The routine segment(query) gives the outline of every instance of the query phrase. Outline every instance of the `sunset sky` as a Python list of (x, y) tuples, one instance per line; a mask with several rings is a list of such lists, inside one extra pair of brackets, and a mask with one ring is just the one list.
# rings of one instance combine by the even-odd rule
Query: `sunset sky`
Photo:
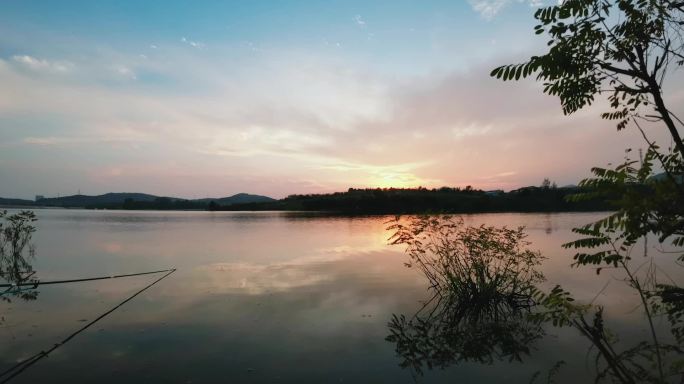
[[(563, 116), (557, 99), (542, 95), (540, 85), (532, 81), (505, 83), (489, 78), (492, 67), (520, 61), (544, 50), (546, 38), (533, 35), (533, 10), (544, 1), (514, 0), (388, 1), (124, 1), (4, 1), (0, 13), (0, 196), (27, 198), (80, 193), (141, 192), (190, 198), (228, 196), (242, 191), (284, 198), (287, 194), (340, 191), (352, 187), (472, 186), (484, 189), (509, 189), (540, 184), (545, 176), (564, 186), (587, 176), (591, 167), (621, 160), (626, 147), (643, 147), (643, 142), (633, 130), (617, 133), (612, 123), (600, 121), (601, 105), (569, 117)], [(675, 105), (684, 105), (679, 86), (665, 85)]]

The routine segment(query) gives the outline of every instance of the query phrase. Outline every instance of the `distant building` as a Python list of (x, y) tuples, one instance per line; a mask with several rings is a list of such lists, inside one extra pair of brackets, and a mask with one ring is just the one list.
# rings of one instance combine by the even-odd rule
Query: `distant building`
[(35, 201), (40, 201), (38, 200), (44, 199), (44, 195), (36, 195), (35, 197)]

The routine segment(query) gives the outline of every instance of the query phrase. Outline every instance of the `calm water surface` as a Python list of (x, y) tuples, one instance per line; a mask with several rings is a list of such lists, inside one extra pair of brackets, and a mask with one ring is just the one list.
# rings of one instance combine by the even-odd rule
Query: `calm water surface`
[[(386, 217), (344, 218), (273, 212), (251, 213), (217, 212), (127, 212), (68, 210), (38, 210), (37, 253), (33, 266), (42, 280), (122, 274), (177, 267), (177, 271), (23, 373), (13, 382), (184, 383), (242, 382), (396, 383), (415, 381), (410, 370), (400, 368), (393, 344), (384, 340), (388, 333), (387, 324), (393, 314), (412, 315), (428, 297), (425, 280), (418, 271), (406, 268), (403, 248), (387, 246)], [(37, 301), (0, 302), (4, 322), (0, 323), (0, 369), (4, 370), (20, 360), (49, 347), (156, 279), (156, 275), (121, 279), (40, 287)], [(542, 269), (550, 286), (561, 284), (579, 299), (605, 304), (608, 323), (628, 342), (647, 336), (634, 294), (620, 281), (621, 273), (606, 271), (599, 276), (589, 271), (569, 268), (572, 252), (561, 249), (560, 244), (574, 238), (569, 229), (604, 216), (597, 214), (486, 214), (465, 216), (467, 223), (526, 227), (533, 247), (548, 257)], [(426, 372), (417, 382), (527, 382), (536, 370), (545, 374), (559, 359), (567, 362), (556, 382), (575, 382), (594, 377), (588, 343), (570, 330), (552, 330), (523, 362), (502, 362), (491, 365), (465, 364)], [(671, 275), (681, 272), (667, 264), (667, 254), (662, 264)]]

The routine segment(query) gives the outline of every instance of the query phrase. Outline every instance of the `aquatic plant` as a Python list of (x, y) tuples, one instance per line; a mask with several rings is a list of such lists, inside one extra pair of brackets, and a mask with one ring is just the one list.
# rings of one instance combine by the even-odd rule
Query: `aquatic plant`
[(30, 262), (35, 255), (35, 248), (31, 241), (36, 227), (32, 224), (37, 220), (33, 211), (23, 211), (13, 214), (9, 214), (5, 211), (0, 211), (0, 278), (6, 281), (10, 286), (0, 293), (0, 300), (10, 301), (9, 297), (14, 296), (26, 300), (36, 299), (38, 292), (34, 288), (18, 285), (27, 282), (35, 281), (32, 277), (35, 273)]
[(529, 250), (522, 228), (512, 229), (487, 226), (472, 227), (465, 225), (462, 219), (446, 216), (409, 217), (407, 225), (399, 218), (388, 228), (395, 231), (390, 240), (392, 244), (406, 245), (406, 252), (411, 259), (406, 266), (418, 268), (427, 278), (432, 297), (410, 320), (403, 315), (394, 315), (388, 325), (391, 334), (385, 339), (394, 343), (397, 354), (403, 359), (400, 365), (421, 374), (423, 368), (443, 367), (460, 362), (469, 361), (489, 364), (497, 360), (520, 360), (531, 352), (533, 343), (544, 335), (541, 323), (529, 317), (529, 310), (534, 304), (531, 296), (537, 284), (545, 279), (536, 268), (544, 258), (539, 253)]
[(536, 268), (544, 259), (539, 252), (535, 252), (526, 248), (529, 244), (522, 228), (510, 229), (483, 225), (475, 227), (465, 225), (462, 219), (443, 215), (411, 217), (406, 225), (398, 218), (387, 228), (395, 232), (389, 240), (392, 245), (405, 245), (410, 261), (407, 266), (420, 269), (429, 280), (431, 289), (439, 296), (473, 306), (496, 303), (500, 305), (515, 306), (529, 306), (528, 298), (532, 288), (544, 280), (544, 276)]

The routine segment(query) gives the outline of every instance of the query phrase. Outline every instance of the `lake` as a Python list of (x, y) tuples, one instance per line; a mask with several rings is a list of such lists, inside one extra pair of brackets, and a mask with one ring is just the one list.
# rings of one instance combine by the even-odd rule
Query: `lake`
[[(48, 209), (36, 211), (38, 217), (33, 266), (42, 281), (123, 274), (174, 268), (178, 270), (106, 317), (18, 376), (13, 382), (184, 383), (298, 383), (302, 382), (343, 383), (459, 382), (463, 383), (526, 382), (539, 370), (544, 383), (548, 372), (559, 359), (566, 362), (555, 382), (586, 382), (594, 377), (593, 355), (587, 342), (574, 329), (550, 329), (548, 335), (532, 346), (530, 356), (518, 361), (489, 364), (467, 363), (427, 371), (421, 376), (401, 367), (393, 343), (385, 340), (393, 313), (411, 316), (429, 296), (424, 275), (403, 265), (408, 260), (401, 247), (388, 245), (387, 217), (334, 217), (312, 214), (276, 212), (174, 212), (102, 211)], [(51, 346), (157, 279), (161, 275), (147, 275), (110, 280), (41, 286), (36, 300), (0, 302), (3, 320), (0, 324), (0, 370)], [(484, 214), (463, 216), (467, 223), (514, 227), (525, 226), (532, 247), (548, 258), (541, 268), (547, 279), (546, 288), (559, 283), (581, 300), (604, 304), (607, 324), (626, 343), (648, 338), (635, 293), (627, 288), (619, 271), (605, 270), (599, 275), (586, 268), (569, 268), (573, 252), (559, 246), (575, 238), (570, 229), (605, 216), (601, 213), (561, 213), (557, 214)], [(681, 268), (672, 268), (671, 255), (661, 255), (651, 246), (651, 253), (674, 279), (682, 279)], [(660, 320), (656, 324), (665, 332), (667, 324)]]

